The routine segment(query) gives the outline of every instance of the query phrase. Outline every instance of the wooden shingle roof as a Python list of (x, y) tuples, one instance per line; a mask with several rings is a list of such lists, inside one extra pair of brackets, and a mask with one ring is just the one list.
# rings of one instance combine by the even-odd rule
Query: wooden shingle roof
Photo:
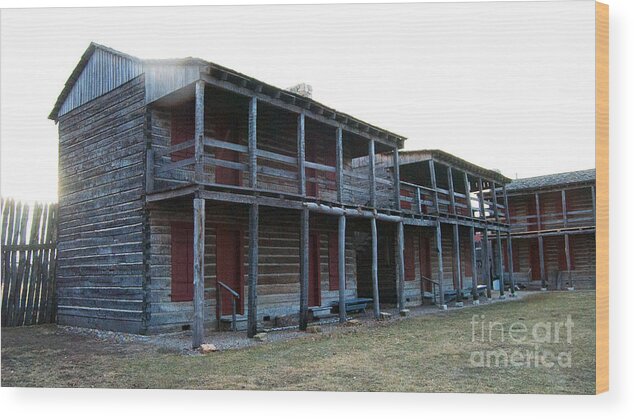
[(527, 178), (523, 178), (514, 180), (506, 187), (509, 192), (514, 191), (537, 190), (562, 186), (568, 186), (578, 184), (594, 183), (596, 179), (596, 169), (587, 169), (589, 170), (584, 170), (545, 175)]

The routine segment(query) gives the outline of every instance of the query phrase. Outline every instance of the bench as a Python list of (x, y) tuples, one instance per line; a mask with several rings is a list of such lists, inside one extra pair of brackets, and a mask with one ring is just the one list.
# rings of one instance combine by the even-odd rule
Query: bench
[[(365, 312), (367, 306), (373, 302), (373, 300), (369, 298), (349, 298), (345, 300), (346, 312), (350, 313), (353, 312)], [(335, 300), (330, 303), (333, 310), (338, 313), (339, 305), (339, 300)]]

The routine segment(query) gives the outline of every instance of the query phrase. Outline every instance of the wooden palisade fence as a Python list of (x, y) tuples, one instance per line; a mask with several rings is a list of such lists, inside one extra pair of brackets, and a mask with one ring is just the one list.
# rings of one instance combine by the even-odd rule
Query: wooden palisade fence
[(55, 286), (57, 205), (36, 203), (32, 206), (9, 199), (2, 199), (1, 243), (2, 247), (0, 272), (2, 295), (1, 326), (21, 326), (54, 322), (56, 314)]

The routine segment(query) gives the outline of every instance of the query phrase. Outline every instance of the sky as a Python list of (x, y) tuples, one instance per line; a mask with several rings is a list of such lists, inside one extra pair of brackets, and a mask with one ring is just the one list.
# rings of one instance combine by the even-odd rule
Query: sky
[(578, 1), (284, 6), (224, 6), (196, 7), (23, 9), (2, 10), (0, 17), (0, 195), (31, 201), (57, 201), (57, 126), (47, 118), (70, 73), (91, 41), (143, 58), (201, 57), (283, 88), (303, 82), (313, 85), (313, 99), (408, 138), (404, 149), (439, 148), (487, 168), (496, 169), (511, 178), (594, 168), (594, 1)]

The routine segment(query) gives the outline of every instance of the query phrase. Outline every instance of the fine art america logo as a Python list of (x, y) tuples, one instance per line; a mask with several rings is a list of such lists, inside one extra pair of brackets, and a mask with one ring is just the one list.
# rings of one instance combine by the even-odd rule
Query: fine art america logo
[[(514, 322), (509, 325), (496, 321), (486, 320), (484, 315), (473, 315), (471, 322), (472, 335), (471, 339), (472, 343), (489, 343), (493, 349), (471, 351), (470, 362), (471, 367), (542, 367), (549, 368), (556, 367), (571, 368), (572, 331), (574, 324), (569, 314), (565, 321), (549, 322), (538, 322), (530, 327), (525, 323), (520, 321)], [(555, 347), (559, 350), (551, 350)]]

